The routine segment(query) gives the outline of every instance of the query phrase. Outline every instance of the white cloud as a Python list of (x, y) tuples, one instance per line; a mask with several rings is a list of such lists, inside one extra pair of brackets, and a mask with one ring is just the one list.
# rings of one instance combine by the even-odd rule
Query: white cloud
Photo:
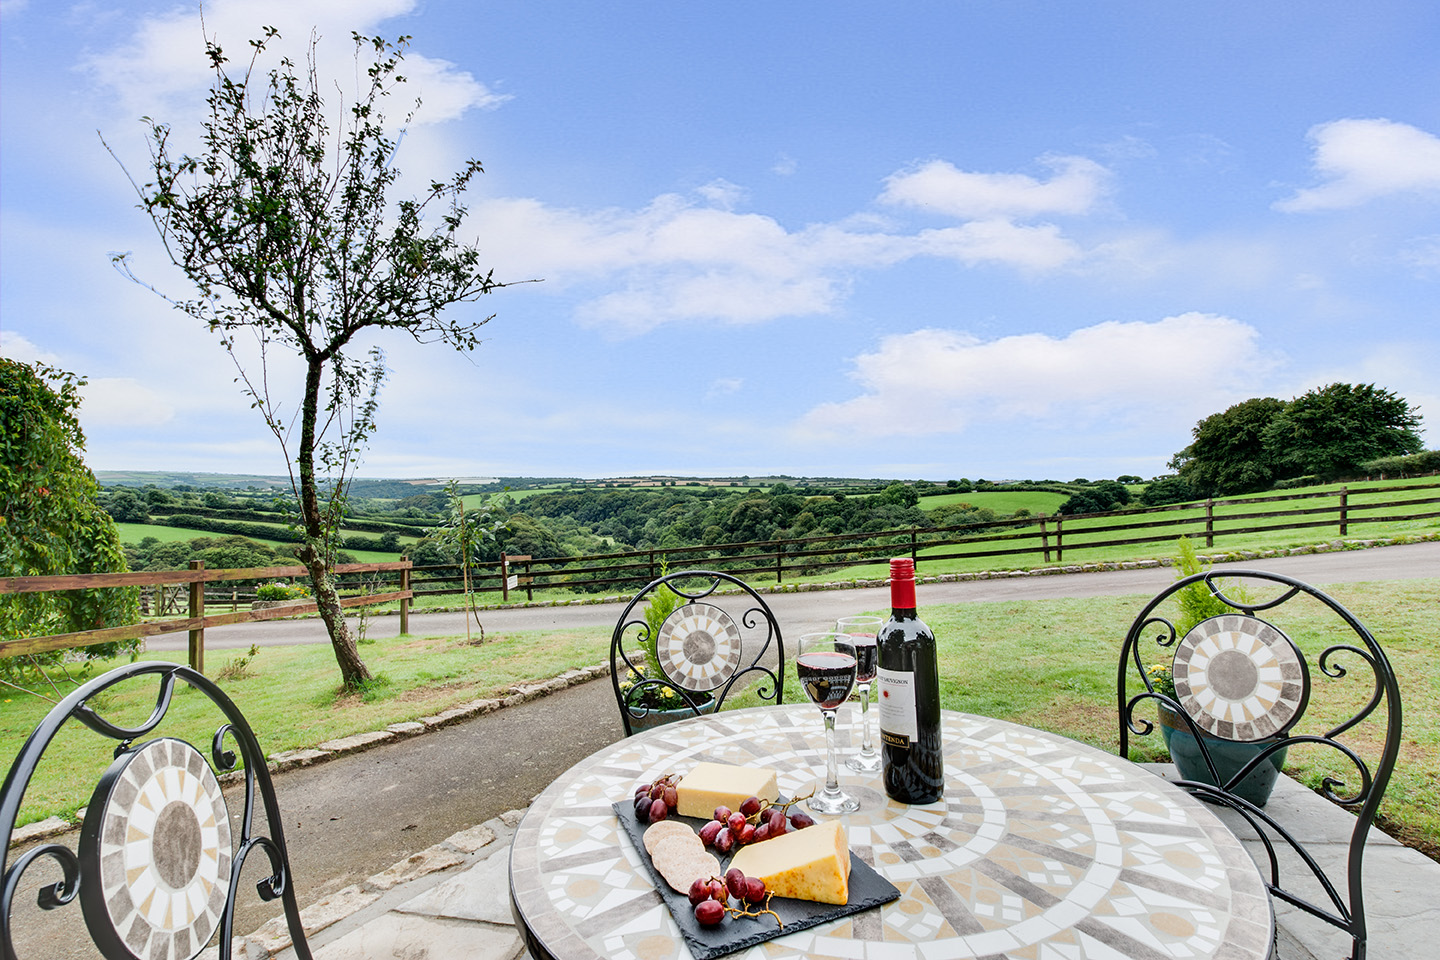
[(1307, 135), (1313, 146), (1313, 167), (1326, 181), (1315, 187), (1299, 190), (1292, 198), (1275, 203), (1277, 209), (1290, 212), (1351, 208), (1385, 196), (1406, 193), (1417, 193), (1440, 196), (1440, 138), (1410, 125), (1385, 119), (1349, 118), (1313, 126)]
[(78, 413), (87, 430), (93, 426), (127, 427), (143, 429), (156, 427), (172, 420), (175, 415), (175, 408), (153, 389), (133, 378), (98, 378), (90, 381), (82, 390), (82, 402)]
[(1047, 215), (1078, 215), (1090, 212), (1105, 192), (1109, 173), (1103, 166), (1083, 157), (1058, 156), (1043, 158), (1042, 162), (1056, 172), (1049, 180), (1041, 181), (1027, 175), (1012, 173), (981, 173), (962, 171), (947, 161), (933, 160), (909, 171), (890, 176), (880, 197), (881, 202), (925, 210), (965, 219), (1026, 219)]
[[(186, 129), (203, 114), (203, 95), (214, 79), (203, 52), (206, 37), (218, 44), (229, 59), (232, 75), (242, 71), (250, 56), (249, 42), (261, 36), (261, 27), (272, 26), (280, 31), (260, 65), (261, 74), (285, 55), (303, 66), (312, 33), (318, 39), (317, 54), (321, 89), (331, 103), (330, 92), (338, 89), (352, 103), (367, 82), (363, 64), (356, 65), (350, 33), (384, 34), (381, 22), (413, 11), (418, 0), (210, 0), (202, 14), (191, 5), (139, 22), (128, 45), (89, 57), (82, 66), (98, 82), (114, 90), (124, 115), (163, 117), (178, 130)], [(467, 109), (492, 107), (506, 99), (446, 61), (407, 51), (401, 72), (408, 80), (397, 92), (390, 120), (398, 123), (416, 97), (424, 101), (415, 123), (440, 123), (461, 116)]]
[(771, 172), (780, 176), (792, 176), (798, 169), (798, 161), (789, 155), (782, 152), (778, 157), (776, 161), (771, 168)]
[(41, 363), (51, 366), (59, 367), (62, 359), (56, 354), (42, 348), (23, 336), (13, 331), (0, 330), (0, 355), (27, 364)]
[(1083, 424), (1184, 419), (1227, 406), (1235, 394), (1250, 395), (1255, 377), (1273, 365), (1259, 350), (1257, 329), (1229, 317), (1190, 313), (1153, 322), (1107, 322), (1074, 331), (1061, 339), (1035, 332), (985, 341), (958, 330), (926, 329), (885, 338), (876, 352), (856, 357), (853, 376), (864, 388), (860, 397), (816, 407), (801, 420), (800, 432), (812, 435), (855, 433), (878, 436), (960, 433), (983, 420)]

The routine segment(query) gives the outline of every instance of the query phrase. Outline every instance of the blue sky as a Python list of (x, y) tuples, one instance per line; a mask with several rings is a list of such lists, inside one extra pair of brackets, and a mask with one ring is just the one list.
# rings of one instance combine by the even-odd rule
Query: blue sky
[[(1334, 381), (1377, 383), (1418, 404), (1434, 447), (1440, 395), (1440, 9), (1431, 0), (1282, 3), (1027, 2), (549, 3), (452, 0), (214, 0), (205, 7), (205, 28), (231, 51), (272, 23), (296, 52), (315, 29), (326, 77), (353, 72), (349, 32), (413, 37), (405, 71), (423, 103), (398, 156), (409, 183), (451, 172), (472, 155), (487, 169), (471, 190), (469, 227), (501, 280), (541, 279), (453, 309), (459, 318), (495, 314), (473, 356), (386, 337), (390, 374), (364, 476), (751, 474), (1068, 479), (1161, 474), (1198, 419), (1252, 396), (1289, 398)], [(233, 365), (211, 334), (111, 268), (108, 254), (129, 250), (136, 273), (178, 297), (187, 294), (98, 130), (137, 177), (145, 173), (144, 114), (194, 135), (208, 82), (198, 8), (182, 3), (0, 1), (0, 352), (73, 370), (91, 379), (82, 413), (92, 468), (282, 473), (278, 445), (235, 385)], [(271, 381), (293, 382), (293, 368), (279, 363)]]

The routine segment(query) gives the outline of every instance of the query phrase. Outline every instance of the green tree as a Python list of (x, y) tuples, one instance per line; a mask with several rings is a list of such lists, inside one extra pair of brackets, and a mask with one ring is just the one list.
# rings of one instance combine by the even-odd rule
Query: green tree
[[(75, 414), (85, 380), (39, 363), (35, 367), (0, 357), (0, 500), (5, 506), (0, 518), (0, 577), (124, 572), (128, 569), (114, 521), (99, 505), (96, 479), (83, 462), (84, 436)], [(0, 595), (0, 637), (12, 639), (125, 625), (138, 621), (138, 588), (126, 587), (55, 592)], [(86, 658), (105, 657), (139, 649), (139, 640), (93, 645), (82, 649)], [(13, 657), (0, 662), (0, 673), (14, 677), (23, 672)], [(62, 652), (26, 659), (32, 665), (60, 660)]]
[(1370, 384), (1332, 383), (1293, 399), (1265, 429), (1265, 441), (1274, 460), (1286, 476), (1316, 475), (1326, 480), (1358, 472), (1362, 463), (1382, 457), (1412, 454), (1424, 449), (1417, 429), (1422, 421), (1416, 409), (1400, 396)]
[[(286, 455), (303, 543), (299, 559), (307, 567), (345, 686), (358, 687), (370, 679), (340, 605), (332, 569), (345, 500), (358, 456), (374, 429), (385, 359), (377, 346), (360, 355), (358, 342), (389, 329), (404, 332), (420, 342), (441, 341), (463, 352), (478, 346), (477, 329), (489, 319), (451, 321), (441, 315), (446, 306), (476, 299), (502, 286), (480, 264), (479, 247), (457, 239), (466, 211), (459, 199), (482, 165), (472, 159), (448, 182), (431, 182), (420, 197), (391, 202), (400, 175), (394, 161), (400, 137), (388, 134), (382, 107), (403, 78), (399, 71), (406, 42), (354, 36), (360, 89), (338, 131), (332, 134), (312, 44), (303, 68), (286, 58), (265, 77), (257, 76), (257, 62), (278, 31), (266, 27), (243, 72), (233, 77), (220, 46), (207, 40), (205, 53), (215, 76), (198, 154), (172, 151), (169, 126), (147, 118), (151, 181), (134, 185), (142, 208), (153, 220), (168, 256), (198, 291), (195, 299), (165, 299), (215, 332), (234, 361), (245, 389)], [(278, 348), (299, 357), (305, 370), (298, 400), (289, 408), (265, 359)], [(116, 265), (135, 280), (123, 254)]]
[(459, 493), (457, 484), (453, 479), (447, 487), (448, 510), (440, 526), (428, 533), (427, 539), (452, 553), (461, 568), (464, 596), (471, 617), (467, 619), (467, 643), (471, 641), (470, 619), (480, 628), (480, 642), (484, 643), (484, 628), (479, 619), (474, 597), (471, 572), (474, 564), (485, 560), (484, 546), (495, 542), (498, 533), (506, 528), (504, 521), (497, 520), (490, 509), (488, 494), (476, 509), (467, 511), (463, 497)]
[(1268, 429), (1285, 408), (1285, 404), (1275, 398), (1252, 398), (1202, 420), (1193, 428), (1194, 441), (1173, 458), (1169, 465), (1198, 493), (1205, 496), (1235, 494), (1268, 489), (1277, 477), (1277, 466), (1266, 439)]

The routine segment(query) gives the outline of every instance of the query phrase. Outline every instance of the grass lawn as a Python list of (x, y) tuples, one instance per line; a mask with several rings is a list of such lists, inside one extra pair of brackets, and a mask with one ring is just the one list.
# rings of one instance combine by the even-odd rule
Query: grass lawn
[(1033, 514), (1051, 514), (1069, 498), (1066, 494), (1043, 491), (983, 491), (926, 496), (920, 500), (919, 506), (928, 512), (940, 507), (966, 502), (977, 508), (987, 508), (993, 510), (998, 517), (1004, 518), (1012, 516), (1019, 509), (1027, 509)]
[[(483, 646), (468, 646), (460, 639), (404, 637), (374, 641), (361, 646), (362, 657), (382, 682), (366, 695), (337, 696), (337, 669), (327, 646), (268, 648), (250, 663), (248, 677), (225, 679), (223, 669), (243, 654), (212, 658), (211, 673), (247, 716), (267, 753), (310, 746), (330, 739), (428, 715), (467, 700), (504, 693), (514, 683), (541, 679), (606, 659), (609, 633), (604, 627), (580, 631), (551, 631), (493, 635)], [(1147, 596), (931, 606), (920, 611), (938, 636), (944, 707), (1007, 719), (1056, 732), (1114, 751), (1118, 743), (1114, 685), (1119, 646), (1131, 619)], [(1434, 655), (1440, 635), (1435, 615), (1440, 579), (1340, 585), (1332, 594), (1373, 630), (1399, 675), (1405, 714), (1402, 753), (1380, 814), (1386, 831), (1440, 859), (1440, 662)], [(47, 755), (26, 798), (20, 823), (83, 807), (110, 754), (97, 737), (74, 723)], [(1364, 696), (1363, 665), (1351, 658), (1349, 678), (1329, 681), (1313, 671), (1310, 721), (1330, 720)], [(1313, 659), (1337, 634), (1316, 603), (1294, 600), (1275, 619)], [(0, 752), (13, 756), (49, 706), (35, 698), (9, 691), (0, 701)], [(220, 720), (199, 694), (179, 695), (162, 731), (207, 744)], [(102, 712), (113, 720), (136, 722), (153, 707), (153, 687), (139, 682), (129, 694), (112, 696)], [(1293, 747), (1285, 771), (1313, 788), (1327, 771), (1341, 774), (1320, 750)], [(1373, 723), (1355, 729), (1348, 740), (1363, 752), (1374, 743)], [(1135, 759), (1163, 759), (1157, 731), (1133, 755)], [(787, 699), (803, 700), (792, 675), (787, 675)], [(746, 705), (746, 693), (732, 703)]]
[[(172, 527), (167, 525), (124, 523), (116, 523), (121, 543), (138, 544), (146, 537), (153, 537), (162, 542), (188, 541), (199, 538), (217, 538), (233, 535), (221, 532)], [(398, 554), (380, 551), (358, 550), (345, 550), (359, 562), (391, 562), (400, 558)], [(284, 550), (295, 545), (284, 541), (253, 537), (247, 538), (279, 550)], [(421, 538), (410, 536), (400, 536), (400, 543), (405, 544), (416, 542)], [(373, 537), (377, 535), (362, 533), (357, 535)], [(277, 524), (267, 524), (279, 528)]]

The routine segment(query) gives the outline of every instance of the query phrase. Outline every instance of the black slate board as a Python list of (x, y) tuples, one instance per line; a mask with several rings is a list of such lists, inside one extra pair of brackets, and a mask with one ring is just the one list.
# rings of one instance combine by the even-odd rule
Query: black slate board
[[(770, 915), (753, 918), (728, 916), (718, 927), (704, 928), (696, 921), (687, 895), (673, 890), (654, 867), (643, 845), (643, 834), (648, 825), (637, 821), (631, 801), (612, 805), (622, 827), (631, 840), (654, 884), (670, 911), (696, 960), (710, 960), (788, 934), (870, 909), (899, 898), (899, 890), (862, 860), (852, 855), (849, 880), (849, 902), (843, 906), (780, 897), (771, 898), (770, 906), (783, 922), (782, 929)], [(697, 831), (706, 822), (695, 818), (672, 817)], [(730, 858), (720, 858), (722, 876)]]

